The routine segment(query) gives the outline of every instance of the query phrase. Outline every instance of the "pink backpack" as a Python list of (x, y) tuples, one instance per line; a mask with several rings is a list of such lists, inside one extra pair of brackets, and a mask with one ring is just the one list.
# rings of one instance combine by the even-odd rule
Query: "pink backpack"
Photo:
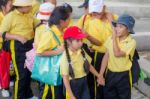
[(30, 50), (31, 51), (26, 52), (26, 55), (25, 66), (31, 73), (32, 71), (32, 69), (34, 64), (34, 60), (36, 53), (35, 54), (35, 49), (34, 48)]

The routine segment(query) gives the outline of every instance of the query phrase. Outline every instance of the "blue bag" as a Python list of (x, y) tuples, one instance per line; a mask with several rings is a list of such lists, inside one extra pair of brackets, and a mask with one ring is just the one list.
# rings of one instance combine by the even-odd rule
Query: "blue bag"
[[(33, 68), (31, 78), (32, 78), (38, 81), (42, 82), (46, 84), (57, 86), (57, 85), (61, 85), (62, 83), (62, 78), (60, 74), (60, 59), (62, 55), (60, 54), (61, 55), (51, 56), (36, 56), (35, 59)], [(53, 31), (50, 32), (52, 32), (54, 37), (60, 46), (60, 42), (58, 38)], [(57, 50), (55, 49), (57, 48), (53, 49), (53, 50)]]

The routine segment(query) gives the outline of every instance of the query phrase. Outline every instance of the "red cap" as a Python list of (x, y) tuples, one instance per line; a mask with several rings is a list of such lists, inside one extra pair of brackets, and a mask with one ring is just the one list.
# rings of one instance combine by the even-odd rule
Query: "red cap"
[(82, 32), (82, 31), (79, 27), (75, 26), (72, 26), (70, 27), (65, 30), (63, 38), (65, 39), (72, 38), (77, 39), (81, 39), (86, 38), (87, 35), (83, 33), (85, 32)]

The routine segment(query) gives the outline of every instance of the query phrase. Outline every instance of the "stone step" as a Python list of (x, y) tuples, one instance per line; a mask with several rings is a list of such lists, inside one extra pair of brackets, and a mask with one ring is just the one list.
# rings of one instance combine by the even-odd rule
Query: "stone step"
[(128, 2), (137, 3), (141, 3), (139, 4), (144, 3), (150, 3), (150, 0), (104, 0), (107, 1), (113, 1), (124, 2)]
[[(149, 93), (150, 91), (150, 86), (143, 81), (144, 80), (139, 80), (137, 84), (134, 85), (135, 89), (136, 88), (142, 93), (148, 97), (149, 97), (148, 99), (150, 99), (150, 95)], [(140, 58), (139, 63), (142, 70), (147, 74), (148, 78), (150, 78), (150, 61), (146, 60), (144, 57), (140, 56)], [(140, 99), (142, 98), (137, 98)]]
[(143, 50), (148, 51), (150, 50), (150, 43), (149, 45), (150, 39), (150, 32), (141, 32), (131, 35), (133, 36), (137, 43), (137, 49), (140, 51), (145, 51)]
[[(113, 12), (114, 13), (118, 14), (119, 15), (125, 13), (127, 13), (137, 18), (150, 18), (150, 10), (147, 9), (150, 9), (150, 4), (148, 3), (139, 4), (139, 3), (124, 2), (112, 1), (105, 1), (105, 3), (109, 10)], [(61, 0), (63, 1), (58, 1), (58, 5), (62, 4), (62, 3), (66, 2), (72, 5), (74, 11), (73, 12), (73, 17), (75, 18), (79, 18), (82, 14), (83, 16), (84, 12), (83, 9), (79, 9), (78, 7), (81, 3), (82, 5), (82, 1), (80, 1), (76, 0), (78, 1), (73, 0), (75, 1), (71, 0)]]

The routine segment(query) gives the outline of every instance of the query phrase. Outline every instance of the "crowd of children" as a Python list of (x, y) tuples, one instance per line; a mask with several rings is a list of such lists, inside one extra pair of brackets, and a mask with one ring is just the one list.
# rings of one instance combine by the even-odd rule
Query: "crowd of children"
[[(85, 0), (83, 4), (78, 7), (80, 8), (84, 8), (85, 14), (78, 20), (77, 24), (74, 24), (74, 21), (71, 16), (73, 11), (72, 6), (66, 3), (61, 5), (57, 6), (57, 0), (0, 0), (0, 49), (8, 50), (11, 54), (11, 58), (13, 66), (15, 73), (13, 98), (16, 99), (131, 99), (132, 80), (131, 73), (131, 68), (132, 64), (131, 60), (134, 54), (136, 46), (136, 42), (131, 36), (130, 34), (134, 34), (134, 30), (133, 30), (135, 22), (134, 18), (128, 14), (124, 14), (119, 17), (116, 15), (108, 11), (106, 4), (105, 6), (103, 0)], [(50, 57), (54, 57), (60, 54), (60, 63), (59, 72), (62, 78), (62, 84), (58, 85), (49, 84), (43, 81), (37, 80), (39, 87), (39, 91), (38, 98), (34, 96), (30, 87), (32, 71), (36, 62), (35, 59), (37, 56), (46, 58)], [(10, 97), (9, 92), (9, 87), (4, 89), (0, 84), (2, 91), (2, 97)], [(53, 69), (56, 67), (52, 67), (52, 71)], [(47, 74), (41, 74), (44, 76)]]

